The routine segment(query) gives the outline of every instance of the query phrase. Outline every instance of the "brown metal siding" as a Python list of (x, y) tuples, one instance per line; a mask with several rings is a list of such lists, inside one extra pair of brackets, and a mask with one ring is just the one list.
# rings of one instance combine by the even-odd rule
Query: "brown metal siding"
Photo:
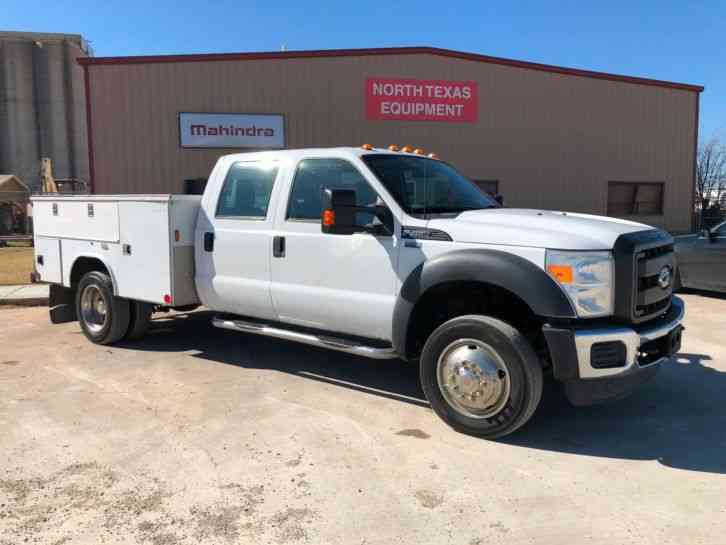
[[(200, 112), (276, 113), (285, 115), (287, 147), (357, 145), (366, 141), (381, 146), (391, 143), (410, 144), (435, 151), (474, 179), (498, 179), (507, 206), (554, 208), (601, 214), (607, 210), (607, 181), (665, 181), (665, 216), (635, 218), (674, 231), (690, 230), (697, 92), (554, 73), (423, 54), (415, 55), (104, 65), (89, 65), (96, 193), (127, 193), (180, 192), (184, 178), (205, 177), (218, 157), (235, 150), (192, 150), (179, 148), (177, 115), (179, 111)], [(365, 120), (365, 79), (374, 76), (478, 81), (479, 89), (479, 121), (472, 124)]]

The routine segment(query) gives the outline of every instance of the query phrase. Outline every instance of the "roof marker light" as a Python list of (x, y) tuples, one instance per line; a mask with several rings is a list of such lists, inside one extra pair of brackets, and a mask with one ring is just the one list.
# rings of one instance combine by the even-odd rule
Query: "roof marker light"
[(373, 149), (373, 146), (370, 144), (363, 144), (361, 147), (362, 149), (367, 150), (369, 151)]
[(406, 145), (402, 148), (401, 147), (401, 151), (405, 153), (411, 153), (413, 150), (412, 146)]
[(435, 153), (430, 153), (429, 152), (428, 157), (432, 159), (439, 160), (439, 156)]
[(419, 155), (423, 155), (425, 154), (424, 150), (420, 148), (416, 148), (413, 152), (415, 154)]
[(388, 150), (391, 151), (395, 152), (400, 151), (400, 147), (398, 145), (392, 144), (388, 146)]

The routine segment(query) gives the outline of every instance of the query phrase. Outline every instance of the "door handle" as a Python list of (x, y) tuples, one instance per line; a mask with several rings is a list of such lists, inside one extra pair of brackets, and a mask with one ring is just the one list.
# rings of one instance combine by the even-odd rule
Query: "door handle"
[(205, 232), (204, 235), (204, 250), (207, 252), (212, 252), (214, 249), (214, 244), (215, 236), (213, 232)]
[(279, 257), (277, 258), (285, 257), (285, 236), (275, 236), (273, 239), (273, 257)]

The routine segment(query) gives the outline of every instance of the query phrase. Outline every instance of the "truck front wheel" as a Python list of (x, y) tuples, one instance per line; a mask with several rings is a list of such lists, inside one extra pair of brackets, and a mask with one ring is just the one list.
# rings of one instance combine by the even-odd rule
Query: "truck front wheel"
[(114, 296), (112, 282), (108, 275), (99, 271), (92, 271), (85, 274), (81, 279), (78, 285), (76, 295), (76, 303), (77, 315), (84, 334), (92, 342), (98, 344), (109, 344), (119, 341), (128, 331), (130, 319), (130, 305), (127, 299)]
[(433, 409), (444, 421), (457, 431), (490, 439), (504, 436), (513, 432), (529, 420), (541, 399), (543, 378), (540, 362), (529, 342), (512, 326), (495, 318), (476, 315), (456, 317), (444, 323), (431, 334), (423, 349), (420, 362), (420, 377), (423, 390)]

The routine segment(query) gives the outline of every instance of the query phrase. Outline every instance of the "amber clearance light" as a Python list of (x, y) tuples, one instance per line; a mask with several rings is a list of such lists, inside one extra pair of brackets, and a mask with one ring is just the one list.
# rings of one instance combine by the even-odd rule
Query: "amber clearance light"
[(554, 264), (547, 267), (549, 273), (561, 284), (572, 284), (573, 280), (573, 270), (571, 266), (567, 265), (554, 265)]
[(369, 151), (373, 149), (373, 146), (370, 144), (364, 144), (360, 146), (362, 149), (367, 150)]
[(414, 150), (413, 149), (411, 146), (407, 145), (401, 149), (402, 152), (406, 153), (410, 153)]
[(388, 146), (388, 150), (391, 151), (396, 152), (400, 150), (400, 147), (397, 145), (393, 144)]

